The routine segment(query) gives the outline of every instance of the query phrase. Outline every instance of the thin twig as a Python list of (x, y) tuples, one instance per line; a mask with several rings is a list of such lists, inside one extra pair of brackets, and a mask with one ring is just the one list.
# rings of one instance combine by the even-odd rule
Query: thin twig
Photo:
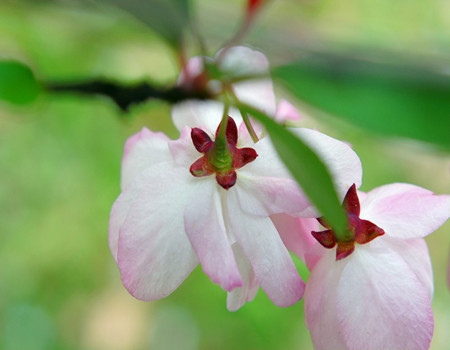
[(43, 83), (44, 87), (49, 91), (55, 93), (79, 93), (85, 95), (102, 95), (111, 98), (122, 110), (127, 111), (131, 105), (144, 102), (150, 99), (158, 99), (163, 100), (172, 104), (189, 99), (200, 99), (200, 100), (212, 98), (211, 94), (206, 91), (195, 91), (187, 90), (177, 86), (165, 89), (153, 86), (145, 82), (135, 85), (125, 86), (112, 82), (99, 80), (97, 81), (92, 81), (76, 83), (65, 82), (63, 83)]

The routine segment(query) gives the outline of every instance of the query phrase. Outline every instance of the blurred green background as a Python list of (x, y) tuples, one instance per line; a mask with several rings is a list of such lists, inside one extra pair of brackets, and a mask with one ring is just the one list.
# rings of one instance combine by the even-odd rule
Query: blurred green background
[[(85, 98), (67, 95), (42, 95), (32, 106), (19, 107), (0, 102), (0, 350), (77, 349), (107, 350), (122, 349), (187, 349), (312, 349), (311, 340), (304, 324), (302, 301), (286, 309), (275, 307), (261, 290), (253, 302), (232, 314), (225, 308), (226, 292), (213, 285), (198, 267), (174, 294), (161, 301), (146, 303), (135, 300), (122, 287), (117, 267), (109, 252), (107, 241), (107, 227), (111, 205), (119, 193), (120, 164), (124, 140), (144, 126), (165, 132), (172, 137), (178, 136), (170, 120), (170, 106), (156, 101), (137, 106), (124, 116), (112, 102), (104, 98)], [(115, 9), (101, 6), (73, 6), (70, 1), (6, 1), (0, 3), (0, 59), (17, 59), (30, 65), (40, 79), (60, 81), (101, 76), (124, 81), (147, 79), (168, 85), (176, 79), (178, 69), (174, 52), (151, 30)], [(262, 50), (274, 64), (289, 61), (300, 47), (331, 48), (344, 51), (350, 48), (382, 49), (446, 61), (450, 56), (450, 4), (444, 1), (398, 0), (285, 1), (279, 0), (269, 5), (245, 41)], [(361, 159), (364, 167), (363, 191), (390, 182), (410, 182), (440, 193), (450, 192), (449, 155), (425, 145), (411, 141), (375, 137), (345, 123), (316, 114), (303, 108), (305, 126), (313, 127), (351, 143)], [(446, 286), (446, 266), (450, 243), (448, 223), (428, 238), (435, 274), (435, 298), (433, 302), (436, 325), (431, 349), (446, 349), (450, 343), (450, 295)], [(243, 1), (194, 1), (199, 29), (211, 55), (232, 35), (242, 14)], [(278, 88), (279, 98), (286, 94)]]

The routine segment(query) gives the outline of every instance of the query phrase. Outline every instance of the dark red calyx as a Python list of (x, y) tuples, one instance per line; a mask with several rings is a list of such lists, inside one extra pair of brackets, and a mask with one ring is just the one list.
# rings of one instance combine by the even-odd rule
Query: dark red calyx
[(349, 238), (345, 240), (340, 240), (324, 218), (318, 218), (319, 223), (327, 229), (319, 232), (313, 231), (311, 232), (314, 238), (324, 247), (330, 249), (337, 245), (336, 254), (336, 260), (340, 260), (350, 255), (355, 250), (355, 242), (359, 244), (365, 244), (384, 234), (384, 230), (371, 222), (360, 218), (360, 204), (355, 184), (353, 184), (348, 191), (344, 199), (342, 206), (346, 212), (348, 220), (348, 228)]
[(215, 135), (216, 140), (212, 141), (210, 137), (202, 130), (198, 128), (193, 128), (191, 132), (191, 137), (195, 147), (198, 152), (203, 153), (202, 157), (198, 159), (191, 165), (190, 170), (191, 174), (196, 177), (200, 177), (215, 174), (217, 183), (222, 187), (227, 190), (233, 186), (236, 182), (237, 177), (236, 170), (255, 160), (258, 155), (254, 149), (250, 148), (237, 148), (238, 134), (237, 126), (232, 118), (228, 117), (225, 133), (225, 137), (221, 138), (219, 133), (222, 123), (219, 124)]

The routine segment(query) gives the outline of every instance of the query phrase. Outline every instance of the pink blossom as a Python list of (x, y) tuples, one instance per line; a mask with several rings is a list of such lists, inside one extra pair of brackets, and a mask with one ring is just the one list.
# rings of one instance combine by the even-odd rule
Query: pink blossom
[[(226, 132), (226, 155), (221, 159), (219, 146), (216, 142), (224, 109), (224, 105), (216, 101), (187, 101), (174, 107), (172, 117), (181, 134), (179, 140), (169, 140), (165, 135), (144, 129), (126, 142), (122, 166), (122, 191), (111, 210), (109, 237), (111, 251), (118, 264), (123, 284), (134, 297), (144, 300), (155, 300), (166, 296), (173, 292), (199, 263), (211, 280), (228, 292), (227, 308), (235, 311), (246, 302), (252, 300), (260, 286), (277, 306), (288, 306), (299, 300), (303, 295), (304, 285), (288, 253), (269, 216), (278, 213), (300, 214), (310, 209), (311, 205), (279, 159), (269, 139), (265, 137), (253, 144), (237, 110), (230, 109)], [(345, 144), (315, 131), (302, 129), (296, 133), (320, 154), (335, 177), (342, 196), (351, 182), (360, 182), (361, 166), (356, 154)], [(233, 85), (237, 97), (273, 115), (276, 109), (271, 80), (264, 78)], [(244, 74), (267, 70), (267, 61), (261, 53), (245, 48), (231, 48), (222, 61), (223, 69), (239, 68)], [(197, 59), (189, 63), (191, 73), (199, 68)]]
[(366, 194), (359, 193), (360, 203), (354, 186), (349, 190), (344, 202), (349, 218), (349, 230), (354, 238), (340, 242), (330, 229), (312, 234), (320, 241), (310, 251), (308, 256), (321, 256), (308, 265), (312, 268), (304, 295), (306, 322), (311, 334), (315, 349), (406, 349), (417, 350), (429, 348), (434, 326), (431, 305), (433, 290), (433, 278), (428, 250), (423, 237), (433, 232), (448, 219), (450, 212), (450, 196), (438, 195), (417, 186), (397, 183), (379, 187)]

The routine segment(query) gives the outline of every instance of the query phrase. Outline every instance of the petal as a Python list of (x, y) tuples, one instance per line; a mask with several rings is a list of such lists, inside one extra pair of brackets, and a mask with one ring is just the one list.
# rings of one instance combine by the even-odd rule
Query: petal
[[(220, 63), (220, 67), (231, 76), (235, 77), (256, 75), (269, 74), (269, 63), (267, 59), (262, 53), (243, 46), (237, 46), (229, 49), (223, 59)], [(233, 84), (233, 89), (238, 99), (243, 102), (251, 105), (270, 115), (275, 115), (276, 105), (272, 82), (270, 78), (257, 78), (248, 80)]]
[[(222, 118), (224, 107), (223, 103), (216, 101), (185, 101), (175, 105), (172, 110), (172, 118), (176, 127), (181, 131), (184, 126), (197, 127), (201, 128), (213, 135)], [(239, 46), (230, 48), (220, 63), (220, 68), (229, 74), (230, 77), (257, 75), (268, 73), (269, 66), (266, 57), (261, 53), (245, 47)], [(246, 102), (259, 109), (271, 115), (275, 114), (275, 98), (273, 90), (272, 81), (268, 78), (254, 78), (233, 84), (233, 88), (237, 96), (242, 102)], [(192, 75), (198, 74), (202, 69), (202, 58), (194, 57), (188, 63), (188, 72)], [(229, 115), (235, 119), (238, 126), (242, 120), (240, 113), (235, 108), (230, 108)], [(179, 79), (179, 83), (185, 81), (183, 72)], [(210, 58), (203, 58), (209, 61)]]
[[(329, 254), (330, 250), (325, 248), (322, 246), (316, 241), (314, 245), (307, 251), (305, 253), (305, 261), (308, 268), (311, 272), (313, 270), (315, 266), (321, 259), (324, 255)], [(336, 260), (335, 257), (335, 253), (334, 256), (334, 260)]]
[[(424, 239), (420, 238), (411, 239), (407, 240), (388, 237), (383, 237), (383, 241), (388, 241), (391, 248), (397, 252), (415, 274), (417, 278), (422, 284), (431, 300), (434, 294), (433, 275), (432, 267), (428, 247)], [(372, 244), (375, 245), (376, 241)]]
[(336, 311), (336, 290), (339, 284), (342, 271), (346, 265), (346, 261), (335, 261), (335, 255), (334, 250), (328, 250), (319, 246), (320, 250), (325, 252), (320, 260), (315, 265), (307, 281), (304, 298), (305, 317), (306, 325), (310, 331), (315, 350), (324, 350), (337, 349), (342, 350), (347, 349), (343, 335), (341, 331)]
[(239, 244), (235, 243), (232, 246), (235, 257), (242, 277), (243, 282), (243, 286), (236, 288), (232, 291), (227, 293), (227, 309), (230, 311), (236, 311), (247, 302), (249, 302), (253, 300), (259, 288), (259, 284), (249, 260), (248, 260)]
[(275, 305), (285, 307), (291, 305), (296, 302), (302, 297), (304, 289), (304, 285), (288, 252), (269, 218), (264, 218), (248, 214), (243, 212), (236, 197), (236, 192), (231, 189), (227, 194), (227, 216), (232, 231), (237, 241), (240, 245), (251, 264), (255, 274), (262, 288)]
[(147, 184), (135, 200), (120, 231), (118, 255), (118, 263), (120, 270), (123, 284), (132, 295), (141, 300), (154, 300), (170, 295), (189, 274), (198, 263), (197, 258), (185, 233), (183, 215), (188, 199), (192, 196), (194, 187), (191, 182), (197, 180), (182, 168), (174, 168), (170, 163), (163, 163), (147, 170)]
[(238, 200), (244, 211), (252, 215), (265, 216), (282, 213), (286, 213), (294, 215), (300, 212), (308, 206), (309, 202), (299, 189), (297, 184), (294, 180), (290, 179), (264, 177), (256, 177), (244, 176), (238, 173), (238, 176), (236, 184), (238, 188)]
[(178, 80), (178, 85), (181, 85), (189, 83), (192, 79), (192, 77), (195, 77), (199, 75), (204, 71), (204, 67), (203, 60), (212, 60), (209, 58), (197, 56), (192, 58), (187, 62), (186, 67), (185, 66), (186, 71), (184, 70), (181, 71)]
[(186, 126), (181, 130), (180, 137), (176, 140), (170, 140), (168, 144), (169, 149), (172, 157), (176, 165), (183, 167), (187, 169), (199, 158), (203, 155), (198, 152), (193, 144), (191, 136), (191, 128)]
[(121, 172), (121, 186), (122, 191), (130, 181), (140, 172), (148, 167), (171, 159), (168, 147), (168, 142), (170, 139), (164, 134), (160, 132), (153, 132), (144, 127), (141, 131), (128, 138), (125, 144)]
[[(362, 170), (361, 162), (355, 152), (345, 143), (314, 130), (302, 128), (298, 129), (289, 129), (306, 143), (310, 147), (315, 151), (327, 167), (334, 182), (335, 187), (341, 201), (353, 183), (357, 187), (361, 186)], [(301, 213), (305, 217), (319, 216), (317, 212), (311, 207), (307, 210)]]
[(302, 211), (309, 206), (309, 201), (300, 189), (296, 181), (292, 179), (284, 165), (280, 160), (268, 138), (264, 138), (253, 146), (259, 156), (252, 162), (247, 164), (238, 170), (238, 177), (236, 185), (239, 187), (238, 196), (240, 204), (243, 210), (250, 214), (262, 216), (267, 216), (280, 213), (286, 213), (294, 215)]
[(396, 183), (379, 187), (369, 192), (366, 197), (361, 203), (361, 218), (369, 220), (384, 230), (387, 236), (402, 238), (412, 238), (423, 237), (431, 233), (441, 226), (450, 216), (450, 195), (434, 195), (431, 191), (409, 184)]
[[(280, 160), (269, 140), (266, 138), (253, 145), (259, 156), (255, 161), (242, 168), (238, 174), (238, 183), (240, 178), (244, 181), (243, 186), (248, 190), (242, 192), (242, 196), (254, 194), (258, 195), (261, 204), (254, 207), (244, 204), (246, 202), (250, 204), (256, 201), (242, 199), (243, 210), (259, 215), (269, 215), (282, 212), (297, 216), (310, 217), (315, 217), (319, 216), (301, 190), (292, 179), (285, 166)], [(290, 129), (313, 149), (327, 166), (334, 180), (336, 189), (341, 199), (343, 199), (351, 185), (355, 183), (357, 187), (361, 184), (362, 170), (361, 163), (355, 152), (346, 144), (316, 131), (308, 129)], [(267, 201), (267, 198), (273, 197), (277, 199), (277, 192), (279, 200)], [(274, 179), (270, 177), (276, 177), (282, 179)]]
[(172, 119), (176, 127), (181, 131), (186, 125), (192, 128), (196, 127), (202, 129), (213, 136), (217, 127), (221, 121), (224, 110), (224, 104), (218, 101), (209, 100), (205, 101), (193, 100), (186, 101), (175, 104), (172, 109)]
[(225, 290), (230, 291), (237, 287), (242, 286), (242, 279), (232, 250), (230, 241), (227, 234), (223, 217), (220, 193), (220, 189), (215, 182), (214, 178), (200, 179), (196, 182), (195, 187), (187, 203), (184, 213), (185, 229), (189, 239), (199, 259), (203, 269), (213, 282), (219, 284)]
[(119, 237), (119, 233), (122, 226), (134, 201), (148, 182), (149, 177), (148, 176), (149, 172), (153, 171), (151, 167), (135, 176), (121, 193), (114, 203), (110, 213), (108, 237), (110, 250), (117, 263), (117, 258)]
[(295, 121), (299, 121), (301, 118), (301, 116), (297, 110), (291, 103), (284, 99), (281, 99), (276, 109), (275, 118), (277, 121), (282, 123), (291, 120)]
[(316, 219), (310, 218), (300, 218), (281, 213), (273, 215), (270, 217), (276, 228), (285, 246), (305, 262), (305, 255), (312, 247), (316, 242), (311, 233), (313, 231), (319, 230), (319, 225)]
[(269, 177), (292, 178), (289, 172), (284, 164), (280, 159), (276, 151), (268, 137), (264, 137), (257, 142), (250, 146), (258, 153), (258, 158), (253, 162), (248, 164), (239, 171), (246, 176), (261, 177)]
[(384, 240), (384, 247), (380, 246), (381, 238), (376, 250), (373, 244), (360, 245), (351, 256), (347, 258), (347, 264), (342, 273), (336, 296), (336, 312), (346, 340), (348, 349), (365, 349), (369, 350), (390, 349), (412, 349), (417, 350), (429, 348), (433, 331), (433, 318), (430, 299), (425, 288), (405, 261), (397, 252), (388, 245), (388, 241)]
[[(228, 49), (228, 50), (220, 62), (220, 69), (234, 77), (245, 76), (253, 74), (263, 74), (269, 72), (269, 62), (263, 53), (244, 46), (235, 46)], [(222, 54), (222, 49), (217, 53), (216, 58)]]
[[(238, 147), (254, 147), (254, 142), (244, 122), (243, 121), (239, 124), (239, 128), (238, 135), (239, 135), (238, 142)], [(264, 138), (265, 134), (265, 130), (263, 125), (250, 116), (249, 117), (250, 123), (252, 126), (253, 130), (259, 139), (260, 139)]]

